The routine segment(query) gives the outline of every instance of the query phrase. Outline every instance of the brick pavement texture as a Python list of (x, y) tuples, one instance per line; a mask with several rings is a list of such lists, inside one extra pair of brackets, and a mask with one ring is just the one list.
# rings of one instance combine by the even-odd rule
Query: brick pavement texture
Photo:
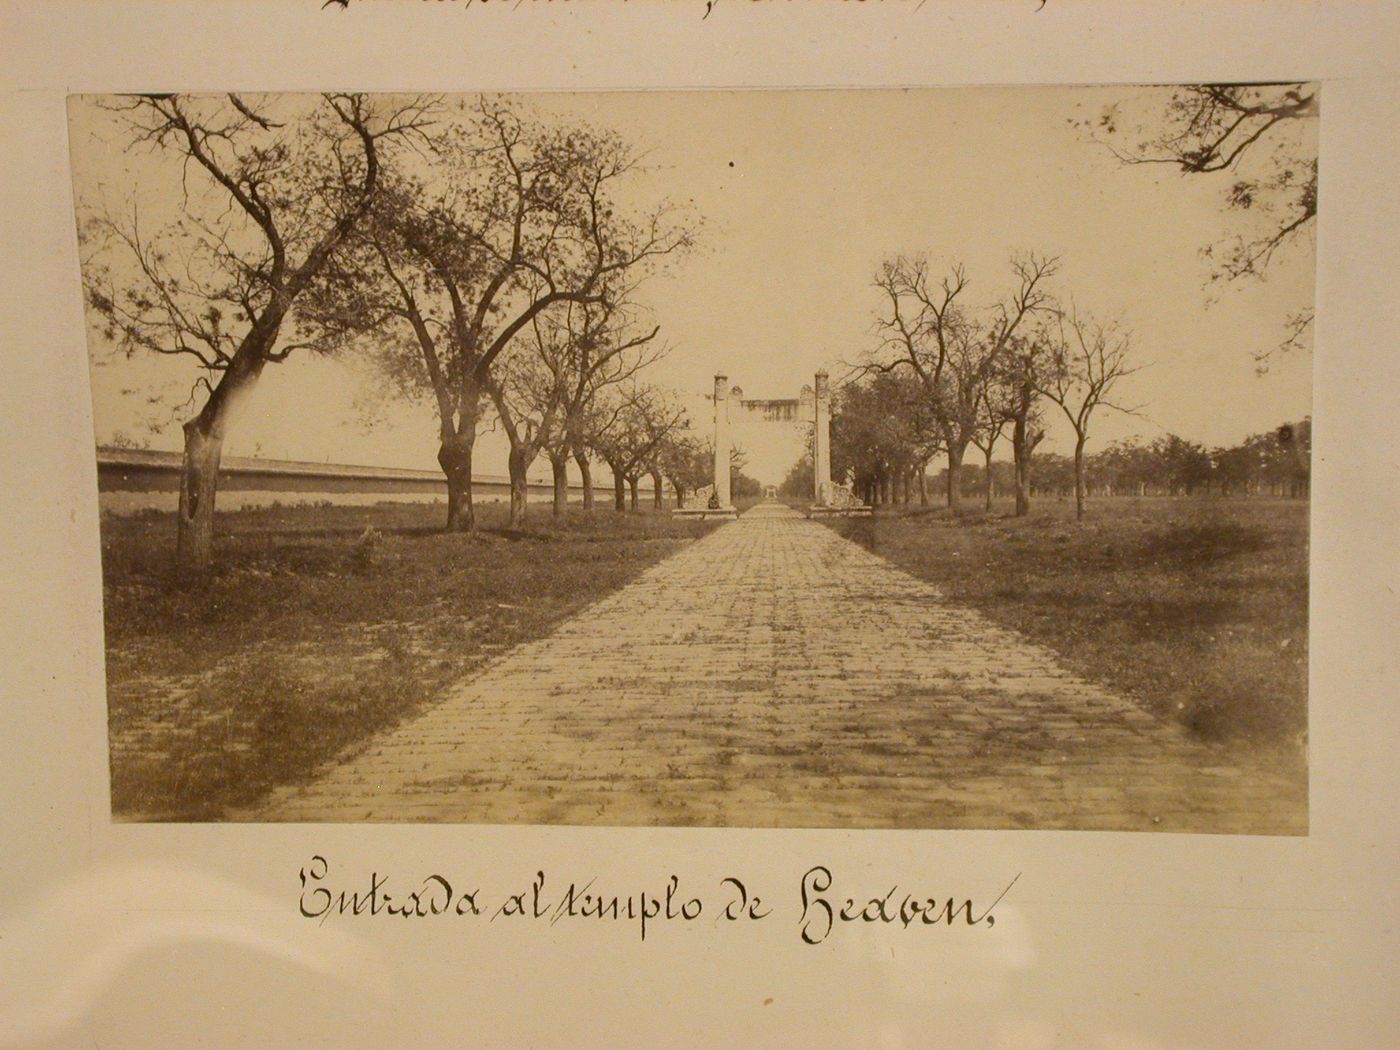
[(1306, 786), (1153, 718), (1136, 704), (1064, 670), (1054, 654), (983, 617), (830, 530), (784, 507), (764, 504), (682, 550), (540, 639), (513, 649), (449, 692), (436, 706), (341, 759), (305, 786), (280, 789), (245, 820), (873, 828), (1034, 828), (1306, 834)]

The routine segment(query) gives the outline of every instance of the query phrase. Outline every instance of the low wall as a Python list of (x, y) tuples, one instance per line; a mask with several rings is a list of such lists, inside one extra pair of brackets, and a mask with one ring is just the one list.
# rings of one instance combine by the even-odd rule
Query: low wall
[[(445, 480), (440, 472), (433, 471), (227, 456), (221, 465), (218, 508), (232, 510), (281, 504), (331, 503), (337, 505), (371, 505), (383, 502), (446, 502)], [(99, 504), (103, 513), (130, 514), (150, 509), (175, 510), (178, 504), (181, 455), (175, 452), (97, 448)], [(505, 501), (509, 496), (509, 479), (501, 475), (479, 475), (473, 478), (473, 497), (480, 502)], [(534, 479), (528, 485), (528, 498), (535, 502), (552, 500), (552, 483)], [(602, 502), (613, 499), (612, 483), (594, 486), (595, 497)], [(573, 482), (569, 488), (570, 501), (582, 501), (583, 485)], [(644, 489), (646, 500), (652, 499), (649, 484)]]

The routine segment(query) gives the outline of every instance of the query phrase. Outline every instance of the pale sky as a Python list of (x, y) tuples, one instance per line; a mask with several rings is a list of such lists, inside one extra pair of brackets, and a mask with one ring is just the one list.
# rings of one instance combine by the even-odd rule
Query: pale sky
[[(959, 260), (968, 270), (970, 302), (985, 305), (1011, 290), (1010, 255), (1028, 249), (1061, 257), (1053, 290), (1097, 316), (1117, 318), (1131, 333), (1144, 370), (1124, 383), (1122, 399), (1145, 406), (1143, 419), (1104, 413), (1091, 428), (1090, 451), (1117, 438), (1170, 431), (1208, 445), (1228, 443), (1310, 413), (1311, 355), (1295, 352), (1258, 377), (1252, 355), (1282, 339), (1284, 319), (1313, 300), (1312, 235), (1278, 256), (1266, 279), (1208, 292), (1201, 247), (1244, 228), (1252, 216), (1224, 209), (1225, 177), (1180, 175), (1167, 166), (1125, 166), (1067, 123), (1121, 99), (1126, 112), (1149, 114), (1166, 94), (1156, 88), (1054, 88), (638, 93), (533, 96), (529, 103), (548, 113), (585, 116), (648, 149), (652, 169), (636, 183), (638, 199), (662, 195), (692, 203), (704, 220), (701, 249), (642, 293), (672, 350), (649, 377), (697, 400), (711, 388), (714, 372), (723, 371), (751, 397), (793, 397), (821, 366), (837, 374), (874, 344), (873, 318), (882, 301), (870, 281), (883, 255), (925, 251), (939, 270)], [(367, 373), (353, 362), (294, 358), (267, 371), (225, 449), (231, 454), (435, 468), (436, 422), (428, 406), (394, 406), (368, 427), (359, 408)], [(118, 430), (160, 448), (179, 448), (179, 415), (153, 435), (142, 422), (161, 412), (147, 400), (157, 388), (184, 393), (193, 374), (171, 360), (117, 361), (97, 344), (93, 380), (98, 439), (108, 441)], [(178, 175), (109, 148), (115, 137), (77, 103), (72, 134), (78, 198), (119, 202), (137, 180), (145, 195), (178, 193)], [(504, 473), (504, 442), (486, 434), (476, 460), (481, 473)], [(1056, 423), (1044, 448), (1065, 452), (1064, 427)]]

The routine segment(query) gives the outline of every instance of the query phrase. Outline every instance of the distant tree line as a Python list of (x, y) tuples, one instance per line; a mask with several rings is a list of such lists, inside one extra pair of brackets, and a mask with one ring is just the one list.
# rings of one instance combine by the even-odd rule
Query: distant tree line
[[(1279, 427), (1267, 433), (1252, 435), (1236, 446), (1210, 448), (1169, 433), (1147, 444), (1135, 440), (1115, 442), (1089, 459), (1088, 473), (1091, 490), (1095, 495), (1194, 495), (1307, 497), (1310, 491), (1311, 420), (1305, 420)], [(1046, 455), (1038, 468), (1046, 490), (1064, 491), (1064, 458)]]
[[(1091, 497), (1146, 496), (1208, 496), (1307, 498), (1310, 494), (1311, 418), (1250, 436), (1233, 447), (1210, 447), (1168, 433), (1148, 443), (1138, 438), (1113, 442), (1104, 449), (1083, 457), (1083, 489)], [(878, 394), (882, 382), (858, 384), (859, 394), (849, 402), (859, 411), (834, 426), (833, 457), (854, 473), (862, 496), (874, 505), (908, 503), (930, 504), (930, 489), (948, 484), (946, 468), (932, 475), (921, 468), (900, 431), (901, 424), (866, 410), (865, 399)], [(965, 465), (959, 473), (959, 490), (964, 499), (981, 497), (989, 508), (995, 498), (1017, 491), (1016, 464), (998, 460)], [(1028, 489), (1031, 497), (1073, 499), (1079, 484), (1073, 455), (1038, 453)], [(784, 495), (797, 495), (811, 491), (811, 457), (796, 465), (781, 488)]]

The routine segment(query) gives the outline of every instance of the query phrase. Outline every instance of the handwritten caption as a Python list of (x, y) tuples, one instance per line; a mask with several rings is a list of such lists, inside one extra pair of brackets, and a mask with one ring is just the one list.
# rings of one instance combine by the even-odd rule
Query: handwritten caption
[(633, 924), (643, 943), (658, 924), (691, 924), (707, 918), (717, 924), (796, 923), (795, 932), (805, 945), (820, 945), (843, 927), (877, 924), (900, 930), (960, 927), (994, 928), (996, 909), (1020, 877), (1018, 873), (989, 903), (979, 904), (972, 897), (933, 896), (892, 886), (882, 893), (848, 889), (825, 864), (809, 867), (794, 887), (770, 899), (740, 877), (728, 876), (702, 889), (682, 885), (681, 877), (672, 873), (661, 886), (622, 894), (597, 886), (597, 877), (584, 882), (552, 880), (541, 870), (525, 885), (494, 895), (436, 873), (402, 884), (374, 870), (354, 884), (337, 884), (327, 858), (316, 854), (300, 872), (299, 914), (308, 919), (388, 917), (407, 919), (439, 918), (509, 922), (596, 922)]

